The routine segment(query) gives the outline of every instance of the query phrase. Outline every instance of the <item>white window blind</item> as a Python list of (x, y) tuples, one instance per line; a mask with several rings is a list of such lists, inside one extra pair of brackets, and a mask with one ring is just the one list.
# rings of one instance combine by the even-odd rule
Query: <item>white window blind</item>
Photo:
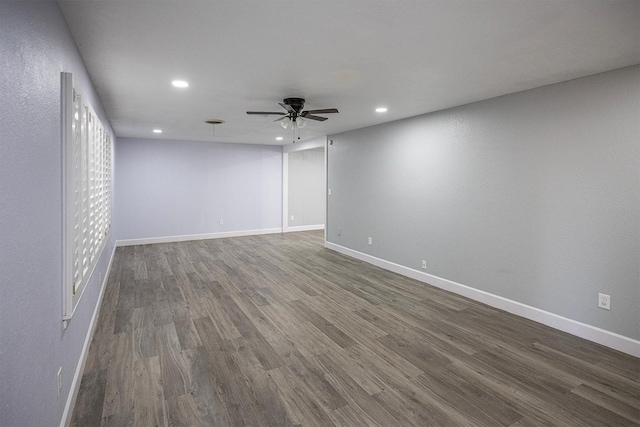
[(85, 103), (82, 96), (73, 86), (73, 79), (71, 73), (62, 73), (62, 128), (64, 184), (65, 199), (63, 211), (64, 225), (64, 236), (63, 319), (70, 319), (105, 245), (111, 222), (111, 141), (99, 119), (95, 114), (91, 106)]

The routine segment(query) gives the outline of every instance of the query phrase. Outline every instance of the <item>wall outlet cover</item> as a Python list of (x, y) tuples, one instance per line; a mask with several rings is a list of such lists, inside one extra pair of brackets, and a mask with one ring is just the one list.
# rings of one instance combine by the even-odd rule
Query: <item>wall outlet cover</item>
[(598, 307), (603, 309), (610, 310), (610, 295), (599, 293), (598, 296)]

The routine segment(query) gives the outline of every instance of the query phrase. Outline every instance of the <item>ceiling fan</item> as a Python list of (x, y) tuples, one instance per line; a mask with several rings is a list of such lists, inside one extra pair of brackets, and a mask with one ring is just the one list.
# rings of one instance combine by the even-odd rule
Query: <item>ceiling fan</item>
[(320, 114), (339, 113), (339, 111), (335, 108), (300, 111), (304, 108), (305, 99), (292, 97), (293, 98), (285, 98), (279, 105), (284, 108), (287, 112), (280, 112), (251, 111), (247, 111), (247, 114), (254, 115), (278, 115), (283, 116), (273, 121), (280, 121), (283, 128), (288, 129), (290, 126), (294, 132), (294, 134), (297, 133), (297, 139), (300, 139), (298, 130), (306, 125), (305, 119), (320, 121), (326, 121), (328, 118), (315, 115)]

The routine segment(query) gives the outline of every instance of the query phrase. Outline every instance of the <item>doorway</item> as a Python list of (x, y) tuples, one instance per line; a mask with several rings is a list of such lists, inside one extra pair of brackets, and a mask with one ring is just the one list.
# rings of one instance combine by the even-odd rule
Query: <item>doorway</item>
[(326, 194), (325, 153), (326, 137), (300, 144), (291, 145), (283, 147), (283, 232), (305, 231), (312, 230), (321, 230), (325, 229), (326, 209)]

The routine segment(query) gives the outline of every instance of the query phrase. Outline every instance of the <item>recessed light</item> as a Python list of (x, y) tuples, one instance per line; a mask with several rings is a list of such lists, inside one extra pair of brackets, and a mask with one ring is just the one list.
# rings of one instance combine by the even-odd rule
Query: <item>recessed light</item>
[(381, 113), (387, 112), (387, 108), (385, 107), (379, 107), (375, 109), (376, 112)]
[(276, 137), (276, 140), (279, 141), (283, 140), (283, 137)]
[(185, 81), (179, 80), (175, 80), (171, 82), (174, 87), (182, 88), (185, 88), (189, 86), (189, 83)]
[(162, 131), (161, 129), (153, 129), (153, 133), (159, 134), (163, 132)]

